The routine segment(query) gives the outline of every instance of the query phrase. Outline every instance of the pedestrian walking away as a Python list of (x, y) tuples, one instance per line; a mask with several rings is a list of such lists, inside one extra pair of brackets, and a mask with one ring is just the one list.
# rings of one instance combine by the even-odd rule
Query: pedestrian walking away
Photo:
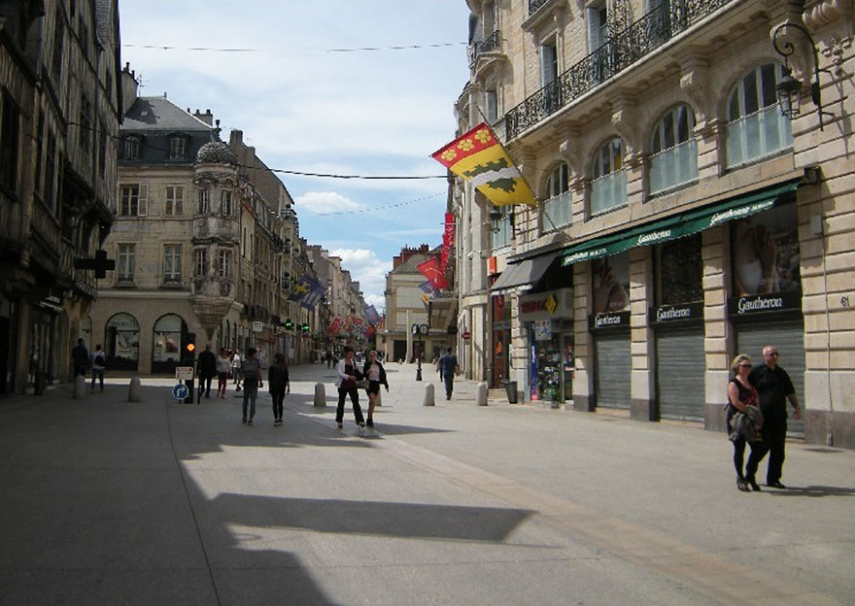
[(760, 490), (753, 476), (747, 481), (743, 471), (745, 445), (749, 444), (753, 455), (758, 446), (759, 438), (757, 431), (762, 425), (762, 418), (759, 408), (759, 395), (748, 379), (752, 366), (750, 357), (741, 353), (733, 359), (731, 366), (734, 377), (728, 382), (727, 395), (728, 401), (726, 422), (730, 440), (733, 442), (733, 463), (736, 470), (737, 478), (736, 483), (739, 490), (749, 492), (749, 485), (756, 491)]
[(232, 358), (232, 374), (234, 378), (233, 384), (235, 385), (235, 390), (240, 392), (241, 388), (241, 378), (242, 362), (241, 357), (238, 351), (234, 351)]
[(257, 350), (251, 346), (246, 353), (246, 358), (242, 363), (241, 370), (243, 374), (243, 401), (242, 405), (243, 423), (253, 426), (253, 421), (255, 414), (257, 393), (259, 388), (263, 387), (260, 364), (256, 357)]
[(221, 348), (220, 353), (216, 360), (216, 368), (218, 379), (218, 396), (221, 398), (225, 398), (226, 391), (231, 368), (231, 362), (227, 351), (225, 348)]
[(769, 459), (767, 467), (766, 484), (771, 487), (782, 489), (787, 488), (781, 481), (785, 456), (785, 448), (788, 416), (786, 406), (787, 399), (794, 408), (794, 419), (801, 420), (801, 411), (793, 384), (788, 374), (778, 363), (780, 356), (776, 347), (768, 345), (763, 348), (763, 362), (752, 369), (748, 378), (759, 394), (760, 406), (764, 421), (762, 446), (756, 451), (756, 457), (749, 457), (746, 479), (753, 479), (759, 465), (765, 455), (769, 452)]
[(77, 344), (72, 351), (72, 358), (74, 373), (74, 377), (81, 376), (85, 376), (87, 370), (90, 364), (90, 356), (82, 338), (78, 338)]
[(376, 351), (372, 349), (369, 353), (363, 369), (363, 376), (367, 378), (368, 382), (367, 392), (369, 403), (366, 425), (369, 427), (374, 427), (373, 416), (377, 398), (378, 397), (381, 385), (385, 386), (386, 392), (390, 391), (385, 370), (382, 365), (378, 360), (378, 355)]
[(365, 423), (359, 402), (359, 398), (356, 381), (363, 379), (354, 361), (354, 350), (350, 347), (346, 347), (344, 351), (344, 357), (338, 361), (336, 368), (337, 379), (336, 384), (338, 391), (338, 402), (336, 414), (336, 422), (339, 429), (343, 428), (344, 405), (346, 396), (349, 396), (352, 403), (355, 420), (358, 426), (364, 427)]
[(200, 382), (199, 387), (199, 397), (204, 393), (206, 398), (210, 398), (210, 390), (213, 377), (217, 375), (217, 358), (211, 350), (210, 344), (207, 344), (204, 351), (199, 354), (197, 363)]
[(274, 420), (274, 425), (279, 427), (282, 423), (284, 398), (286, 393), (290, 393), (290, 388), (289, 373), (283, 353), (275, 353), (273, 362), (268, 371), (268, 385), (272, 400)]
[(438, 363), (441, 369), (441, 373), (444, 380), (446, 395), (446, 400), (450, 400), (453, 392), (453, 387), (454, 377), (459, 375), (459, 367), (457, 358), (453, 353), (450, 346), (441, 357)]
[(91, 384), (91, 390), (93, 394), (95, 392), (96, 378), (100, 381), (100, 392), (103, 393), (104, 389), (104, 379), (106, 360), (101, 344), (97, 344), (91, 358), (92, 375)]

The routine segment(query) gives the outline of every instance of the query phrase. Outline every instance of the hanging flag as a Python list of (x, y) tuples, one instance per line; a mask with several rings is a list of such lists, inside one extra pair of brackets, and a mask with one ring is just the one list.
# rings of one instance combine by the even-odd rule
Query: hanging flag
[(430, 281), (426, 281), (419, 285), (420, 289), (424, 292), (426, 296), (435, 296), (439, 294), (439, 292), (433, 285)]
[(366, 319), (370, 325), (375, 326), (380, 322), (380, 316), (373, 304), (366, 308)]
[(445, 166), (455, 174), (472, 183), (480, 191), (496, 206), (519, 204), (536, 205), (536, 201), (530, 189), (504, 147), (486, 123), (481, 123), (473, 129), (434, 153), (432, 157)]
[(313, 309), (324, 297), (326, 293), (326, 288), (320, 283), (309, 278), (311, 288), (308, 294), (305, 295), (300, 301), (300, 306), (307, 309)]
[(417, 266), (418, 271), (438, 290), (447, 289), (449, 285), (443, 273), (440, 269), (438, 260), (435, 256)]
[(300, 301), (305, 296), (310, 293), (313, 287), (312, 283), (313, 281), (309, 276), (304, 274), (292, 290), (287, 300), (296, 301)]
[(441, 254), (440, 269), (444, 275), (446, 272), (450, 252), (454, 242), (454, 217), (453, 213), (445, 213), (445, 227), (443, 237), (443, 244)]
[(343, 322), (340, 317), (335, 316), (330, 324), (329, 329), (329, 334), (333, 336), (338, 335), (341, 331)]

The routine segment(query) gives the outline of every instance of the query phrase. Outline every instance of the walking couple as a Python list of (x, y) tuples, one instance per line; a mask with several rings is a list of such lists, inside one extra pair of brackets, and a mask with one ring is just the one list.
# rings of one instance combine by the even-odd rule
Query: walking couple
[[(354, 361), (354, 350), (350, 347), (345, 347), (344, 356), (338, 363), (336, 367), (337, 378), (336, 385), (338, 392), (338, 404), (336, 414), (336, 422), (339, 429), (343, 428), (344, 406), (346, 397), (350, 397), (352, 403), (355, 421), (359, 427), (374, 427), (373, 415), (380, 389), (380, 385), (384, 385), (388, 393), (389, 387), (385, 370), (378, 360), (376, 351), (370, 352), (361, 372)], [(369, 402), (367, 421), (363, 418), (362, 410), (359, 402), (357, 381), (368, 380), (367, 391)]]

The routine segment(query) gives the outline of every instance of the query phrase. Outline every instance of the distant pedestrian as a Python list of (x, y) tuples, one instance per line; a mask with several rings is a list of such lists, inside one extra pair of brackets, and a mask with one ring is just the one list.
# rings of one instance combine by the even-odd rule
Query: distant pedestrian
[(328, 349), (325, 354), (325, 359), (327, 367), (328, 368), (332, 367), (331, 366), (332, 360), (332, 355), (330, 351)]
[(762, 445), (750, 455), (746, 472), (746, 478), (749, 482), (753, 480), (760, 463), (768, 451), (769, 455), (766, 479), (767, 486), (782, 489), (787, 488), (781, 481), (783, 465), (785, 458), (785, 448), (788, 416), (786, 406), (787, 399), (794, 408), (794, 419), (801, 419), (800, 407), (793, 384), (788, 374), (782, 367), (778, 366), (779, 352), (776, 347), (768, 345), (763, 348), (764, 363), (753, 367), (748, 378), (759, 394), (760, 406), (764, 421)]
[(79, 338), (76, 345), (72, 351), (72, 360), (74, 372), (74, 377), (81, 376), (85, 376), (86, 372), (90, 365), (90, 358), (89, 353), (84, 343), (84, 339)]
[(372, 350), (369, 353), (363, 369), (363, 375), (368, 381), (367, 393), (369, 400), (369, 404), (366, 425), (369, 427), (374, 427), (373, 416), (377, 398), (380, 390), (380, 385), (384, 385), (387, 392), (389, 391), (389, 387), (385, 370), (382, 365), (378, 360), (378, 356), (376, 351)]
[(451, 346), (446, 351), (440, 358), (438, 365), (441, 369), (441, 373), (445, 384), (446, 400), (450, 400), (452, 396), (454, 377), (459, 374), (458, 358), (453, 354)]
[(286, 393), (290, 393), (289, 371), (283, 353), (275, 353), (273, 362), (268, 371), (268, 385), (272, 400), (274, 420), (274, 425), (279, 427), (282, 423), (284, 398)]
[(749, 382), (748, 377), (752, 366), (750, 357), (741, 353), (733, 359), (731, 366), (734, 377), (730, 381), (727, 388), (728, 400), (726, 421), (730, 439), (733, 443), (733, 462), (737, 474), (736, 485), (740, 491), (749, 492), (749, 485), (755, 490), (759, 490), (752, 475), (748, 480), (743, 473), (744, 451), (747, 442), (750, 446), (752, 454), (759, 445), (752, 432), (741, 432), (735, 420), (744, 425), (755, 423), (751, 417), (759, 418), (760, 412), (760, 404), (758, 392)]
[(356, 382), (361, 379), (361, 374), (354, 361), (354, 350), (350, 347), (346, 347), (344, 351), (344, 358), (338, 361), (336, 368), (337, 377), (336, 384), (338, 391), (338, 403), (336, 415), (336, 422), (339, 429), (343, 428), (344, 405), (346, 396), (349, 396), (352, 403), (355, 420), (358, 426), (363, 427), (365, 425), (361, 408), (359, 404), (359, 397)]
[(226, 391), (231, 368), (231, 361), (229, 358), (228, 352), (225, 348), (221, 348), (220, 353), (216, 360), (216, 368), (218, 379), (218, 396), (221, 398), (225, 398)]
[(217, 359), (215, 355), (211, 350), (210, 344), (207, 344), (204, 351), (199, 354), (197, 363), (199, 378), (199, 396), (204, 392), (206, 398), (210, 398), (210, 390), (213, 377), (217, 375)]
[(105, 356), (100, 344), (97, 344), (91, 358), (92, 375), (91, 384), (91, 390), (93, 394), (95, 392), (96, 378), (100, 381), (100, 392), (103, 393), (104, 389), (104, 379), (106, 360)]
[(233, 383), (236, 391), (241, 391), (241, 375), (242, 363), (241, 356), (237, 350), (233, 352), (231, 363), (232, 361), (232, 374), (234, 379)]
[(243, 376), (243, 403), (242, 407), (243, 417), (243, 422), (249, 425), (253, 425), (253, 421), (255, 414), (257, 393), (259, 388), (264, 386), (261, 377), (261, 369), (260, 364), (256, 357), (257, 349), (251, 346), (246, 353), (246, 358), (242, 363), (241, 369)]

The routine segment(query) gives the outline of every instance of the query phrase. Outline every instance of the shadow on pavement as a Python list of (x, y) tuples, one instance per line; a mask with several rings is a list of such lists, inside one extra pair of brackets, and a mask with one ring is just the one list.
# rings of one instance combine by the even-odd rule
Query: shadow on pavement
[(801, 487), (789, 486), (783, 490), (779, 490), (763, 487), (764, 492), (780, 497), (793, 496), (820, 497), (843, 496), (855, 496), (855, 488), (840, 487), (816, 485)]

